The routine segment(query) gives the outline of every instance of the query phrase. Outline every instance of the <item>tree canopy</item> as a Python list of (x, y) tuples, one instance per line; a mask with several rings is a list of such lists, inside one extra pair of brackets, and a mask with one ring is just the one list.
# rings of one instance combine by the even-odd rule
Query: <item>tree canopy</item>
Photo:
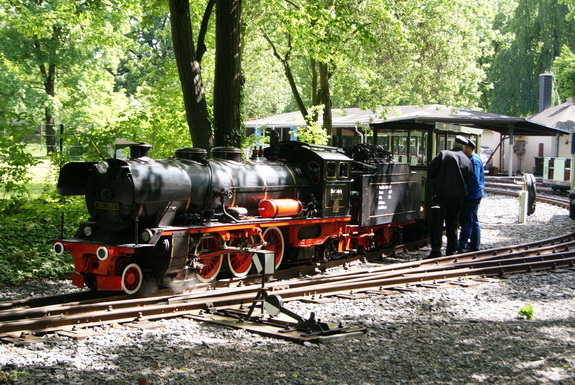
[[(0, 92), (3, 97), (0, 114), (2, 122), (38, 123), (74, 125), (96, 142), (111, 143), (115, 137), (152, 142), (156, 156), (167, 156), (177, 147), (194, 145), (208, 148), (229, 136), (236, 145), (242, 135), (241, 119), (297, 110), (315, 120), (322, 111), (347, 107), (375, 108), (403, 104), (424, 104), (437, 103), (523, 116), (537, 109), (538, 74), (550, 70), (567, 74), (574, 64), (567, 59), (575, 47), (573, 9), (575, 0), (425, 0), (361, 0), (354, 2), (339, 0), (204, 0), (199, 2), (143, 0), (118, 1), (0, 0)], [(187, 23), (186, 40), (174, 30), (175, 16)], [(189, 110), (185, 100), (191, 96), (202, 103), (196, 111)], [(193, 70), (182, 87), (182, 68)], [(191, 56), (180, 58), (181, 48), (190, 49)], [(329, 126), (329, 115), (324, 115), (324, 125)], [(188, 4), (182, 14), (177, 6)]]
[(493, 91), (489, 106), (489, 110), (493, 112), (521, 116), (528, 115), (537, 111), (539, 90), (539, 74), (553, 70), (553, 61), (560, 53), (561, 46), (565, 46), (571, 49), (575, 48), (575, 21), (569, 17), (569, 7), (558, 0), (518, 0), (517, 5), (507, 23), (502, 25), (502, 29), (507, 36), (506, 40), (501, 42), (493, 62), (489, 80), (493, 83)]

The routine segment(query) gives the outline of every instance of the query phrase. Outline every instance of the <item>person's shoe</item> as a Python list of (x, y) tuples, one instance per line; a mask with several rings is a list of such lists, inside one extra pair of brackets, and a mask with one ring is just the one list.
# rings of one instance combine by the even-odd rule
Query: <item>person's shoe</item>
[(441, 253), (432, 252), (426, 257), (425, 258), (425, 259), (429, 259), (441, 257)]

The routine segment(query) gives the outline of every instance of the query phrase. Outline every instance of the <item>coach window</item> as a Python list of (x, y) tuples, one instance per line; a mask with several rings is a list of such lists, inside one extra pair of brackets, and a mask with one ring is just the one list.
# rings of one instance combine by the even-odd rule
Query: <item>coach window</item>
[(427, 165), (427, 140), (428, 136), (427, 132), (423, 131), (414, 131), (416, 130), (410, 132), (409, 139), (409, 162), (411, 166), (423, 165)]
[(409, 131), (405, 130), (392, 130), (390, 140), (391, 144), (391, 148), (390, 150), (393, 155), (393, 159), (397, 162), (408, 162), (408, 149), (409, 151), (408, 141)]

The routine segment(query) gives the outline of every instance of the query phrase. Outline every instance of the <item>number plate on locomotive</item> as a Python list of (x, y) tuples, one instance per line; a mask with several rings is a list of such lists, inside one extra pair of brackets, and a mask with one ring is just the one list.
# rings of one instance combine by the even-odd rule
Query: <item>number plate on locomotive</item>
[(95, 209), (120, 211), (119, 210), (119, 203), (111, 202), (107, 202), (95, 201), (94, 204)]

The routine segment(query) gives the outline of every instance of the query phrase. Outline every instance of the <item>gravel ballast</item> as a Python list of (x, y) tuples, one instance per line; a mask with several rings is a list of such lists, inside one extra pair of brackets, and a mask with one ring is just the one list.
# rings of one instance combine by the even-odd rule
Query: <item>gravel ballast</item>
[[(379, 295), (360, 300), (337, 299), (333, 302), (319, 305), (289, 302), (284, 306), (306, 318), (312, 311), (324, 321), (342, 322), (350, 326), (367, 327), (366, 336), (324, 344), (297, 344), (251, 334), (247, 332), (181, 318), (158, 321), (162, 328), (143, 330), (122, 325), (113, 325), (94, 329), (98, 334), (79, 341), (52, 334), (44, 336), (41, 343), (19, 346), (12, 344), (0, 344), (0, 383), (41, 384), (136, 384), (145, 380), (150, 384), (483, 384), (575, 384), (575, 272), (571, 271), (522, 275), (465, 288), (457, 286), (388, 296)], [(568, 210), (539, 203), (535, 213), (525, 224), (517, 224), (518, 203), (516, 198), (487, 196), (480, 205), (479, 217), (482, 227), (482, 248), (491, 248), (544, 239), (574, 231), (575, 223), (568, 216)], [(1, 300), (72, 290), (68, 282), (32, 284), (21, 288), (3, 288)], [(420, 259), (429, 253), (429, 248), (401, 256), (396, 259), (404, 261)], [(529, 320), (519, 314), (520, 309), (532, 305), (534, 318)]]

